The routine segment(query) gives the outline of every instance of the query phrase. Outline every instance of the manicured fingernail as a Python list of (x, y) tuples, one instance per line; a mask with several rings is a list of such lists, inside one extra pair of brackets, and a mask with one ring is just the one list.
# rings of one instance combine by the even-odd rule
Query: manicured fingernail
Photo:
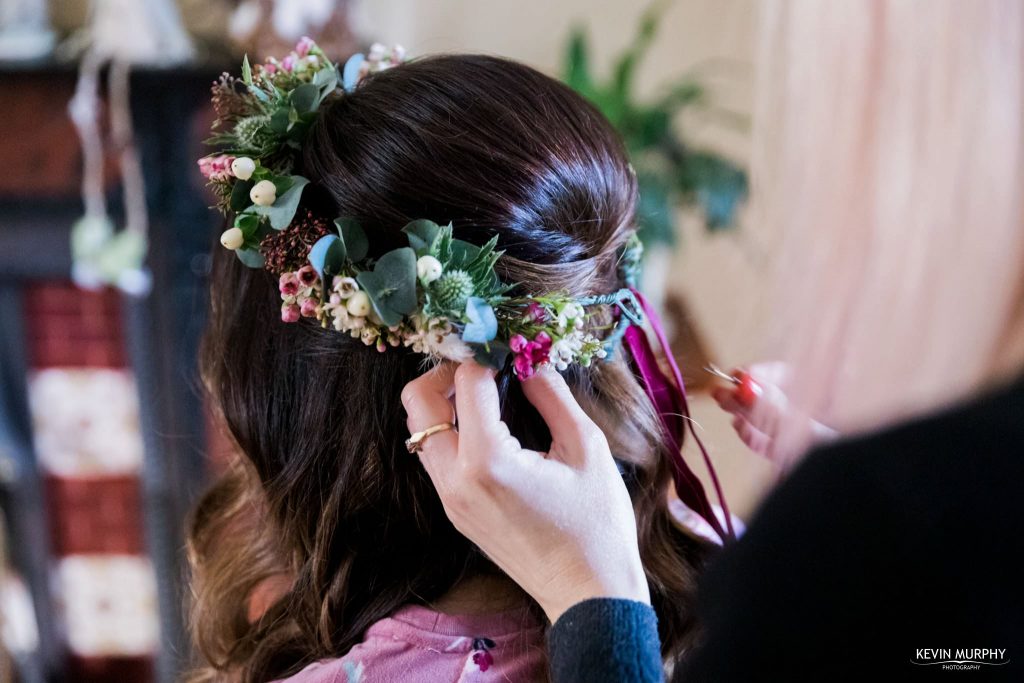
[(739, 371), (735, 374), (739, 382), (734, 391), (735, 396), (738, 402), (745, 407), (752, 407), (762, 392), (762, 388), (749, 374), (743, 371)]

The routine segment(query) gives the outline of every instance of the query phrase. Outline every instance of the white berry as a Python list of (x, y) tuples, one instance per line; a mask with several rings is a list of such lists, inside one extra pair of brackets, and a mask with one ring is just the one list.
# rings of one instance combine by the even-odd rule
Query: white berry
[(426, 285), (438, 279), (442, 273), (442, 265), (438, 259), (430, 255), (424, 255), (417, 260), (417, 275), (421, 282)]
[(250, 157), (237, 157), (232, 161), (231, 170), (234, 176), (241, 180), (246, 180), (250, 179), (256, 167), (256, 163)]
[(250, 192), (250, 198), (253, 203), (259, 206), (272, 206), (276, 199), (276, 186), (270, 180), (262, 180), (254, 185)]
[(244, 235), (240, 228), (232, 227), (222, 233), (220, 240), (222, 245), (227, 249), (231, 250), (235, 250), (241, 247), (244, 242)]
[(363, 291), (357, 291), (346, 301), (346, 309), (351, 316), (364, 317), (370, 313), (372, 308), (369, 296)]

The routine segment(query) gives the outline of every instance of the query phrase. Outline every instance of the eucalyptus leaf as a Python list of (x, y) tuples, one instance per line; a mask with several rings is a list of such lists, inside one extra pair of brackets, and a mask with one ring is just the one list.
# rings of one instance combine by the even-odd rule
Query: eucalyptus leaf
[(293, 178), (290, 176), (273, 176), (268, 177), (275, 186), (276, 197), (280, 198), (288, 192), (294, 184)]
[(419, 219), (411, 222), (402, 228), (402, 232), (406, 233), (408, 237), (410, 245), (417, 253), (417, 255), (423, 255), (432, 251), (441, 228), (435, 222), (425, 219)]
[(312, 84), (320, 90), (320, 99), (322, 100), (325, 96), (329, 94), (338, 87), (338, 75), (335, 68), (332, 66), (320, 70), (313, 76)]
[(340, 217), (333, 221), (343, 242), (347, 253), (347, 258), (354, 263), (362, 260), (367, 256), (369, 245), (365, 232), (357, 220), (350, 217)]
[(275, 134), (282, 136), (286, 134), (289, 126), (289, 117), (290, 109), (286, 107), (282, 107), (275, 110), (270, 116), (269, 128)]
[(384, 254), (376, 263), (372, 271), (361, 271), (355, 279), (370, 298), (375, 310), (385, 325), (392, 326), (399, 324), (403, 316), (413, 313), (418, 307), (416, 288), (416, 254), (410, 247), (403, 247)]
[(507, 363), (511, 352), (509, 348), (506, 344), (497, 341), (486, 345), (473, 345), (474, 355), (475, 361), (479, 364), (499, 371), (503, 370)]
[(276, 230), (282, 230), (288, 227), (294, 217), (304, 188), (310, 182), (306, 178), (299, 176), (291, 176), (292, 184), (288, 190), (277, 197), (273, 205), (269, 206), (256, 206), (254, 210), (257, 214), (268, 218), (272, 228)]
[(235, 253), (239, 260), (245, 265), (251, 268), (262, 268), (264, 265), (264, 259), (262, 254), (256, 249), (245, 248), (235, 250)]
[(301, 142), (304, 140), (309, 128), (312, 118), (316, 114), (303, 114), (298, 116), (290, 123), (290, 127), (287, 134), (289, 144), (295, 143), (296, 148), (301, 148)]
[(250, 191), (255, 183), (251, 180), (237, 180), (233, 185), (229, 204), (232, 211), (241, 212), (251, 205)]
[(318, 87), (312, 83), (306, 83), (297, 87), (292, 91), (290, 96), (291, 104), (298, 113), (306, 113), (315, 111), (319, 103), (320, 91)]
[(342, 84), (346, 92), (352, 92), (355, 88), (358, 82), (360, 69), (366, 57), (360, 53), (358, 53), (351, 56), (346, 62), (343, 68)]
[(326, 235), (318, 240), (309, 251), (308, 261), (320, 277), (325, 289), (330, 277), (340, 272), (346, 260), (345, 243), (336, 235)]

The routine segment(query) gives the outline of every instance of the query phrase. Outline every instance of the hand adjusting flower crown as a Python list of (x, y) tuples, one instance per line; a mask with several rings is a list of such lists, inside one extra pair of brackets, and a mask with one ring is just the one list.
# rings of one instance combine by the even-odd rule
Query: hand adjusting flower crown
[[(452, 237), (452, 225), (442, 226), (427, 220), (416, 220), (402, 228), (410, 244), (371, 259), (366, 234), (355, 219), (344, 217), (329, 222), (309, 211), (299, 212), (299, 202), (309, 180), (293, 173), (306, 134), (324, 100), (352, 91), (363, 77), (402, 63), (404, 50), (375, 44), (367, 55), (354, 55), (343, 67), (340, 79), (337, 69), (314, 42), (304, 37), (287, 57), (251, 67), (247, 59), (243, 62), (241, 82), (225, 73), (212, 88), (217, 117), (210, 143), (223, 151), (199, 160), (200, 169), (220, 198), (220, 209), (235, 214), (233, 226), (224, 232), (220, 242), (249, 267), (264, 268), (279, 276), (283, 322), (314, 318), (381, 351), (400, 345), (439, 358), (461, 361), (472, 359), (500, 369), (512, 355), (514, 372), (523, 380), (547, 363), (563, 371), (572, 363), (589, 366), (594, 359), (607, 357), (631, 323), (642, 323), (642, 313), (633, 292), (627, 287), (611, 294), (578, 299), (559, 293), (529, 296), (509, 296), (514, 286), (501, 282), (494, 269), (503, 252), (497, 250), (497, 235), (481, 247)], [(642, 246), (634, 234), (620, 260), (625, 284), (633, 286)], [(594, 307), (616, 307), (603, 326), (592, 324)]]

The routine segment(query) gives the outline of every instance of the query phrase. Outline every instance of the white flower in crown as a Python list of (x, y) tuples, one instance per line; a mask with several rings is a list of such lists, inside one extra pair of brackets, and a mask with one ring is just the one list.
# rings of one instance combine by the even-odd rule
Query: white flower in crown
[(576, 335), (571, 335), (555, 341), (552, 346), (549, 355), (549, 362), (553, 365), (560, 371), (566, 370), (570, 364), (574, 362), (577, 355), (582, 346), (582, 339)]
[(357, 282), (354, 278), (350, 277), (334, 276), (332, 283), (332, 289), (343, 299), (347, 299), (357, 292), (360, 288)]
[(324, 306), (324, 311), (332, 320), (333, 327), (338, 331), (345, 331), (349, 329), (350, 316), (349, 316), (343, 299), (341, 295), (336, 292), (332, 293), (328, 301)]
[(428, 334), (437, 334), (431, 330), (431, 327), (437, 323), (438, 319), (434, 319), (426, 320), (421, 313), (415, 313), (410, 316), (408, 332), (404, 335), (403, 346), (410, 347), (417, 353), (426, 353), (425, 339)]
[(428, 347), (430, 352), (445, 359), (457, 362), (465, 362), (473, 359), (475, 354), (469, 346), (460, 338), (458, 334), (453, 331), (447, 334), (442, 335), (440, 343)]
[(460, 337), (457, 331), (448, 320), (441, 318), (434, 318), (426, 319), (420, 314), (414, 314), (410, 319), (411, 330), (405, 333), (402, 340), (404, 346), (411, 347), (414, 352), (427, 354), (439, 358), (462, 362), (468, 361), (474, 357), (474, 352)]
[(560, 332), (563, 332), (571, 326), (576, 329), (582, 329), (584, 322), (584, 310), (581, 305), (571, 302), (564, 305), (557, 315), (556, 323)]

